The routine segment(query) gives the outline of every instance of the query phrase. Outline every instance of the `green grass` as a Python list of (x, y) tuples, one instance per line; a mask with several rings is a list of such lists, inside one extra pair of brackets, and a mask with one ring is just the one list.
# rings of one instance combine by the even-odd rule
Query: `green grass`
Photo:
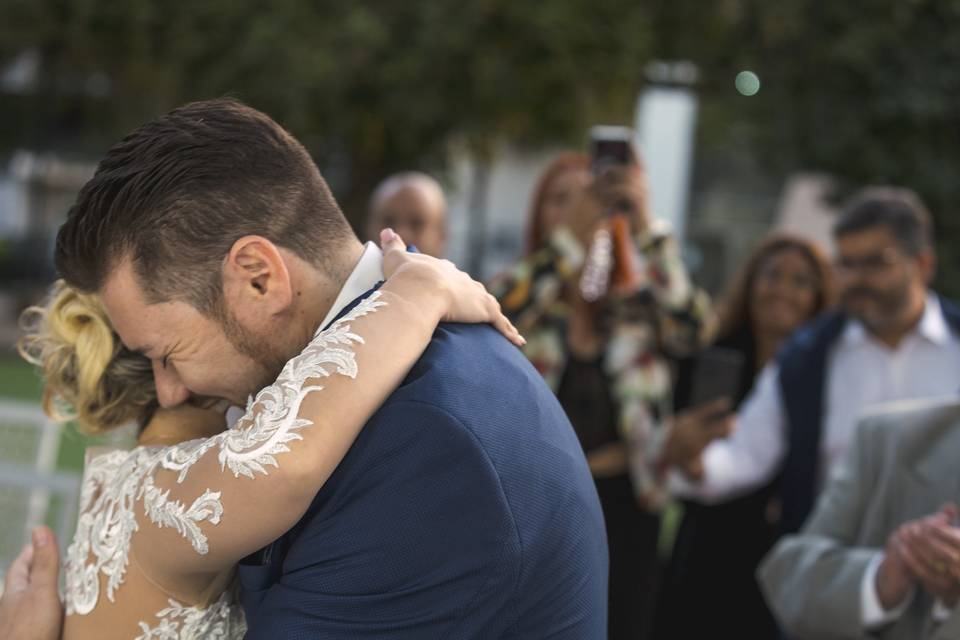
[(21, 400), (38, 401), (42, 391), (42, 383), (34, 368), (15, 355), (0, 356), (0, 397)]
[[(15, 355), (0, 355), (0, 400), (7, 399), (39, 403), (42, 392), (42, 382), (35, 369)], [(58, 470), (82, 472), (84, 452), (90, 440), (77, 432), (73, 425), (65, 425), (58, 457)]]

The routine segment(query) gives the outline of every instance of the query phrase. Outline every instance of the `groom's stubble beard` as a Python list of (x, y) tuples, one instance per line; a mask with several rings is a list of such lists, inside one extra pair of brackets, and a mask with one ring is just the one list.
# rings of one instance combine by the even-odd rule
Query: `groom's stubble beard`
[(273, 340), (275, 334), (259, 335), (244, 327), (229, 309), (224, 309), (219, 320), (228, 341), (239, 353), (252, 361), (253, 370), (248, 373), (247, 378), (250, 382), (250, 388), (243, 390), (247, 395), (254, 395), (260, 390), (272, 384), (278, 377), (289, 358), (283, 345)]

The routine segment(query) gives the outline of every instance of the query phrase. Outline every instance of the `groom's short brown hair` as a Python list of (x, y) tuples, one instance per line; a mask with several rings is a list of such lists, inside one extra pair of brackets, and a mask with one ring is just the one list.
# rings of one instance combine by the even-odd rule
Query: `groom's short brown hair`
[(266, 115), (231, 98), (190, 103), (141, 126), (108, 151), (91, 179), (84, 185), (57, 236), (55, 255), (56, 268), (71, 286), (90, 293), (101, 289), (111, 270), (123, 259), (129, 259), (149, 301), (183, 300), (206, 314), (216, 315), (222, 295), (222, 264), (235, 240), (246, 235), (261, 235), (321, 269), (329, 270), (338, 245), (354, 234), (309, 154), (290, 134)]

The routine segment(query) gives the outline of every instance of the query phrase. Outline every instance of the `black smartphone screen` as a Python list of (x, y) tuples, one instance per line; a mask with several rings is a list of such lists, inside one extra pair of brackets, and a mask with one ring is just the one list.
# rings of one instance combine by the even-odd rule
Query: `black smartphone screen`
[(590, 151), (592, 168), (594, 173), (598, 173), (609, 167), (626, 165), (630, 163), (632, 158), (631, 147), (632, 131), (624, 127), (600, 125), (590, 129)]
[(744, 355), (739, 351), (721, 347), (710, 347), (701, 352), (697, 357), (694, 367), (691, 395), (691, 407), (698, 407), (722, 398), (727, 398), (735, 402), (738, 393), (744, 364)]
[(617, 166), (623, 166), (629, 163), (629, 145), (627, 141), (610, 139), (606, 140), (595, 140), (593, 146), (591, 163), (594, 172), (597, 173), (607, 168)]

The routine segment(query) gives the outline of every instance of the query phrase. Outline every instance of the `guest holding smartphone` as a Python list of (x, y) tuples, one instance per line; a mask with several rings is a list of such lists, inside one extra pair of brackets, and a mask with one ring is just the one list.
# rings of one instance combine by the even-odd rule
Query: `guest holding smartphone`
[[(773, 482), (746, 495), (714, 506), (690, 500), (684, 501), (684, 514), (674, 545), (673, 553), (663, 579), (657, 615), (658, 637), (695, 638), (712, 636), (716, 628), (737, 629), (738, 637), (762, 640), (776, 637), (776, 626), (764, 603), (754, 575), (759, 562), (775, 541), (777, 509), (773, 497)], [(719, 370), (721, 361), (709, 369), (711, 381), (728, 383), (733, 408), (738, 407), (752, 388), (758, 374), (791, 334), (834, 302), (834, 283), (830, 264), (817, 246), (799, 237), (776, 234), (770, 236), (755, 249), (737, 275), (721, 305), (718, 332), (713, 348), (741, 356), (742, 366), (730, 368), (725, 376)], [(681, 362), (675, 393), (677, 410), (697, 404), (696, 389), (717, 351), (708, 349), (704, 354)], [(699, 425), (679, 425), (672, 433), (668, 448), (685, 446), (689, 440), (702, 440)]]
[[(530, 213), (528, 252), (523, 260), (491, 286), (504, 308), (529, 341), (524, 351), (557, 394), (581, 441), (604, 509), (610, 554), (609, 638), (649, 638), (657, 562), (656, 552), (661, 508), (666, 497), (660, 447), (670, 418), (672, 401), (671, 361), (698, 349), (709, 305), (705, 295), (690, 284), (671, 233), (650, 213), (645, 172), (637, 160), (606, 167), (594, 174), (588, 156), (569, 153), (559, 156), (545, 171), (536, 189)], [(598, 296), (584, 296), (585, 271), (592, 269)], [(612, 226), (612, 217), (626, 223), (625, 235)]]

